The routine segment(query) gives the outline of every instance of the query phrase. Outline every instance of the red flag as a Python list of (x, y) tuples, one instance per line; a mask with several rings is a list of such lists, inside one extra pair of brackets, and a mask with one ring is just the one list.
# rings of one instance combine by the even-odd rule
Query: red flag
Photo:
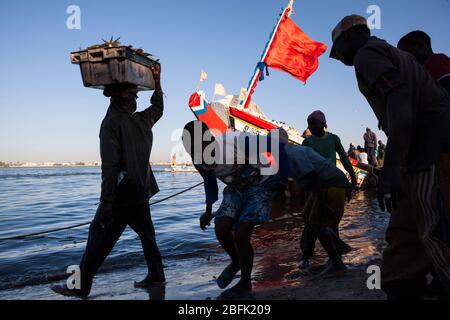
[(290, 10), (289, 8), (281, 19), (278, 29), (274, 35), (273, 41), (270, 46), (269, 50), (264, 60), (267, 66), (283, 71), (304, 82), (316, 71), (319, 65), (318, 58), (327, 50), (327, 46), (323, 43), (317, 42), (312, 39), (301, 30), (289, 16)]

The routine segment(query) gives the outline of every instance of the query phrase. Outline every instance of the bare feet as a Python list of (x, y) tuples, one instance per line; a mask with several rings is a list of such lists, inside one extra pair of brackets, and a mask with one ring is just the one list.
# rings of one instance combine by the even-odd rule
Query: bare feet
[(224, 289), (229, 286), (232, 281), (240, 269), (239, 266), (233, 263), (230, 263), (223, 271), (217, 279), (217, 283), (219, 287), (219, 288)]

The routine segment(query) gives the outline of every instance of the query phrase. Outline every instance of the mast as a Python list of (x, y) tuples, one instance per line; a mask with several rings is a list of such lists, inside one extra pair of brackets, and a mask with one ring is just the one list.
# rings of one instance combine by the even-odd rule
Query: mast
[(254, 74), (250, 81), (247, 89), (247, 93), (244, 99), (240, 101), (240, 105), (247, 109), (249, 101), (252, 95), (252, 90), (256, 82), (260, 76), (260, 72), (264, 72), (259, 68), (260, 63), (264, 63), (264, 59), (265, 60), (270, 49), (276, 34), (278, 31), (281, 21), (289, 10), (288, 16), (289, 18), (293, 11), (294, 0), (289, 0), (289, 3), (283, 11), (278, 20), (277, 23), (272, 32), (269, 40), (264, 50), (260, 60), (255, 69)]

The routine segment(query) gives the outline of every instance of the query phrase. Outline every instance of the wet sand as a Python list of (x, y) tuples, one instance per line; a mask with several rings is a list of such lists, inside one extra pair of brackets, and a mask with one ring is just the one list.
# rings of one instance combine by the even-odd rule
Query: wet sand
[[(387, 217), (378, 211), (371, 197), (360, 192), (349, 205), (341, 226), (341, 237), (353, 247), (353, 251), (343, 258), (349, 269), (346, 275), (335, 279), (321, 279), (320, 274), (326, 258), (321, 247), (317, 245), (316, 254), (313, 260), (312, 270), (306, 274), (302, 274), (297, 267), (300, 256), (299, 239), (301, 234), (302, 220), (299, 214), (285, 216), (256, 229), (253, 242), (255, 249), (255, 266), (253, 274), (254, 294), (247, 299), (270, 300), (372, 300), (386, 299), (381, 290), (369, 290), (366, 285), (367, 277), (366, 270), (369, 265), (379, 265), (381, 250), (384, 244), (383, 238)], [(215, 278), (227, 264), (227, 257), (212, 247), (210, 256), (192, 254), (191, 257), (165, 260), (167, 283), (165, 288), (155, 287), (150, 291), (133, 288), (133, 281), (140, 280), (145, 277), (147, 270), (144, 262), (132, 268), (104, 272), (100, 272), (95, 279), (90, 299), (135, 300), (159, 299), (180, 300), (202, 300), (219, 298), (221, 291), (215, 283)], [(19, 289), (0, 291), (0, 299), (72, 299), (59, 296), (51, 291), (49, 283), (44, 285), (32, 286)]]

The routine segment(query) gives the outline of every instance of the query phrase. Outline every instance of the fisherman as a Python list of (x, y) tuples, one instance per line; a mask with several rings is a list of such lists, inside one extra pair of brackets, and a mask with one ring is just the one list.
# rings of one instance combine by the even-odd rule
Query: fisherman
[[(336, 154), (338, 154), (341, 162), (350, 177), (353, 188), (356, 189), (357, 185), (357, 181), (356, 176), (347, 154), (344, 149), (338, 136), (325, 130), (327, 127), (327, 123), (325, 115), (322, 111), (318, 110), (313, 112), (308, 118), (308, 127), (312, 135), (303, 141), (303, 146), (310, 147), (326, 159), (330, 160), (336, 166), (337, 159)], [(309, 269), (310, 264), (309, 262), (314, 252), (315, 245), (317, 238), (310, 225), (305, 223), (300, 245), (302, 252), (302, 256), (299, 267), (303, 270)], [(341, 241), (339, 248), (341, 254), (348, 254), (351, 250), (350, 246)], [(339, 239), (339, 220), (333, 229)], [(306, 203), (306, 208), (312, 205), (310, 204)], [(316, 198), (313, 198), (307, 201), (314, 201)], [(341, 200), (345, 202), (345, 198)]]
[(368, 162), (369, 164), (374, 166), (378, 166), (377, 159), (375, 153), (377, 146), (377, 138), (376, 133), (372, 132), (370, 128), (366, 128), (366, 132), (363, 136), (364, 141), (365, 145), (364, 149), (368, 156)]
[(414, 55), (417, 60), (444, 89), (450, 94), (450, 59), (446, 54), (442, 53), (436, 54), (433, 52), (431, 40), (429, 35), (422, 31), (413, 31), (401, 38), (397, 45), (398, 48)]
[(335, 230), (344, 213), (345, 199), (350, 200), (352, 190), (352, 186), (344, 173), (333, 164), (330, 160), (326, 159), (309, 147), (289, 144), (287, 133), (281, 129), (276, 129), (279, 133), (280, 141), (285, 147), (289, 164), (290, 177), (294, 179), (300, 188), (311, 194), (311, 196), (306, 205), (303, 212), (304, 213), (306, 222), (311, 228), (329, 257), (325, 270), (320, 274), (324, 278), (331, 278), (343, 275), (347, 269), (341, 258), (342, 250), (340, 246), (342, 242), (338, 237)]
[(332, 33), (333, 45), (330, 58), (338, 59), (348, 66), (354, 66), (360, 91), (366, 97), (378, 120), (381, 128), (388, 137), (384, 165), (379, 181), (378, 196), (381, 209), (391, 212), (390, 223), (386, 235), (388, 246), (383, 252), (382, 273), (382, 287), (390, 299), (423, 299), (426, 283), (425, 276), (433, 265), (447, 293), (450, 294), (450, 248), (448, 236), (449, 222), (446, 218), (440, 188), (440, 180), (449, 178), (435, 169), (441, 163), (440, 156), (450, 142), (450, 101), (443, 90), (437, 86), (435, 81), (422, 67), (413, 56), (390, 45), (385, 41), (371, 36), (365, 17), (351, 15), (340, 21)]
[(377, 158), (378, 162), (380, 166), (383, 166), (385, 154), (385, 151), (386, 147), (384, 143), (380, 140), (378, 141)]
[(133, 85), (120, 84), (107, 87), (104, 91), (104, 95), (111, 98), (111, 104), (100, 128), (100, 149), (102, 164), (102, 179), (100, 204), (90, 227), (86, 249), (80, 264), (81, 288), (71, 290), (65, 286), (56, 286), (51, 288), (57, 293), (68, 296), (86, 297), (90, 294), (93, 278), (127, 226), (131, 227), (138, 235), (141, 241), (148, 268), (148, 275), (142, 282), (135, 282), (135, 287), (149, 287), (162, 284), (166, 281), (160, 252), (155, 239), (155, 232), (151, 217), (149, 205), (149, 199), (159, 191), (157, 184), (149, 163), (153, 140), (152, 127), (163, 116), (163, 94), (160, 81), (160, 65), (151, 68), (155, 82), (155, 91), (151, 99), (152, 106), (141, 112), (136, 112), (137, 87)]
[[(222, 293), (221, 298), (228, 299), (239, 299), (247, 296), (252, 290), (251, 276), (253, 265), (254, 252), (250, 241), (255, 226), (268, 220), (274, 198), (283, 192), (287, 183), (287, 174), (275, 170), (265, 174), (262, 169), (267, 169), (262, 161), (248, 161), (251, 156), (264, 154), (258, 147), (253, 155), (248, 150), (253, 150), (249, 142), (249, 135), (244, 133), (232, 132), (214, 136), (205, 123), (198, 121), (192, 121), (185, 126), (183, 134), (183, 145), (192, 158), (194, 165), (205, 181), (206, 209), (200, 218), (200, 228), (204, 231), (214, 217), (215, 221), (215, 231), (217, 239), (231, 259), (231, 263), (226, 267), (217, 279), (218, 286), (222, 289), (228, 287), (240, 269), (241, 273), (241, 279), (236, 285)], [(218, 199), (218, 188), (217, 179), (221, 180), (226, 186), (223, 192), (223, 199), (218, 211), (214, 215), (211, 208)], [(279, 149), (279, 159), (275, 157), (280, 169), (286, 170), (288, 166), (283, 147)], [(269, 138), (267, 151), (272, 151)]]

